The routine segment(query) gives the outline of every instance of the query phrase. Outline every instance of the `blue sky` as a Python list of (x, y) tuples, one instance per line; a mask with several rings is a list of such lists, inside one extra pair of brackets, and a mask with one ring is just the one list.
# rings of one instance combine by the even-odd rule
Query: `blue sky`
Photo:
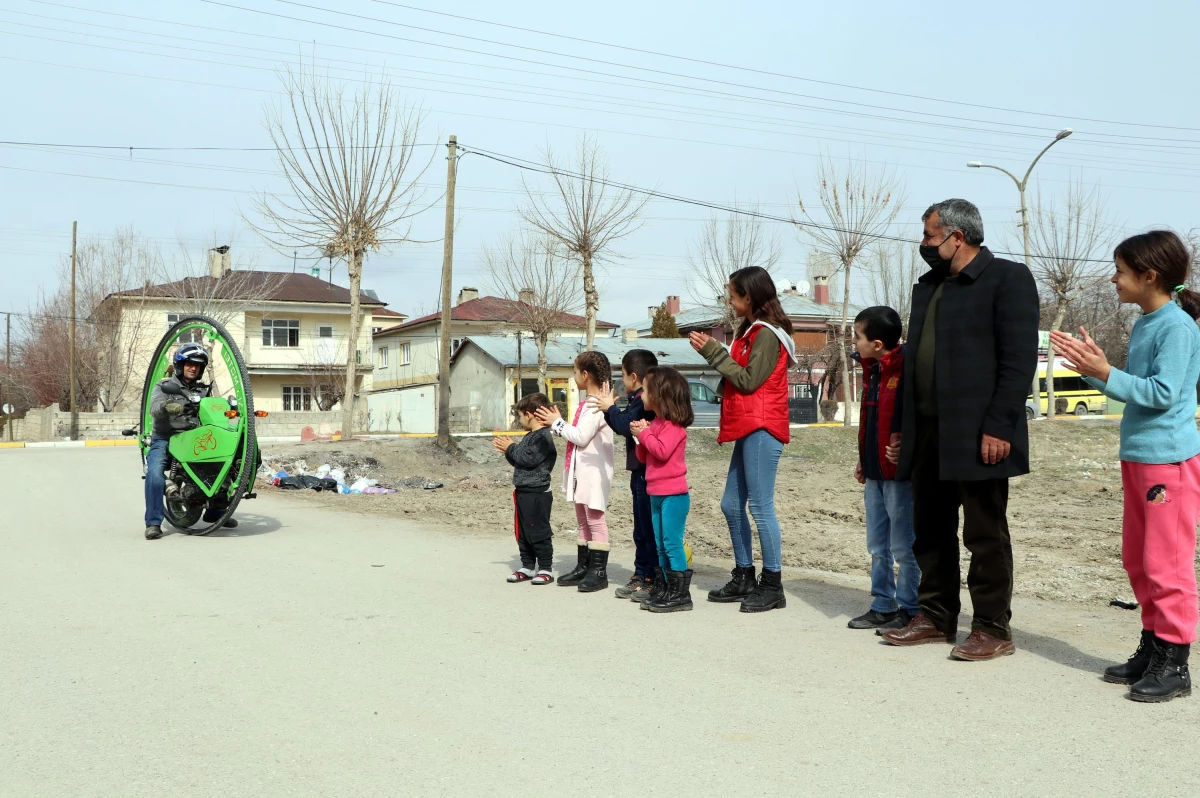
[[(0, 141), (134, 146), (133, 152), (0, 146), (0, 310), (20, 311), (55, 280), (55, 265), (69, 249), (71, 220), (79, 220), (81, 235), (110, 235), (117, 225), (131, 225), (170, 251), (182, 237), (197, 251), (214, 231), (262, 268), (291, 268), (291, 258), (274, 253), (239, 221), (253, 191), (276, 185), (271, 152), (138, 150), (142, 147), (266, 147), (262, 108), (279, 88), (274, 69), (312, 56), (331, 75), (352, 81), (385, 68), (410, 100), (428, 110), (423, 142), (442, 141), (453, 132), (462, 144), (533, 160), (547, 144), (564, 151), (586, 130), (607, 150), (614, 178), (705, 201), (757, 203), (765, 210), (787, 216), (799, 186), (810, 198), (818, 154), (895, 167), (907, 187), (898, 233), (918, 236), (920, 212), (933, 200), (963, 195), (982, 207), (990, 245), (1011, 244), (1017, 190), (998, 172), (965, 168), (975, 158), (1021, 170), (1054, 132), (1068, 125), (1077, 131), (1039, 164), (1035, 182), (1048, 197), (1062, 192), (1072, 178), (1103, 187), (1121, 233), (1164, 224), (1184, 231), (1200, 223), (1200, 112), (1190, 98), (1197, 74), (1192, 37), (1200, 22), (1196, 3), (1077, 2), (934, 5), (867, 3), (557, 3), (461, 1), (450, 10), (467, 17), (758, 70), (753, 72), (623, 50), (426, 13), (446, 8), (415, 0), (411, 8), (373, 0), (261, 0), (130, 2), (5, 0), (0, 7)], [(643, 229), (617, 246), (625, 257), (607, 266), (600, 317), (619, 323), (633, 321), (668, 294), (685, 293), (686, 251), (709, 212), (693, 206), (653, 201)], [(479, 250), (515, 227), (520, 173), (510, 167), (470, 156), (461, 162), (455, 286), (484, 285)], [(406, 247), (370, 257), (363, 283), (403, 313), (433, 307), (441, 262), (441, 244)], [(807, 245), (782, 224), (785, 275), (803, 277)], [(440, 205), (416, 221), (416, 237), (436, 240), (444, 223)], [(445, 162), (439, 156), (427, 176), (431, 200), (440, 192)]]

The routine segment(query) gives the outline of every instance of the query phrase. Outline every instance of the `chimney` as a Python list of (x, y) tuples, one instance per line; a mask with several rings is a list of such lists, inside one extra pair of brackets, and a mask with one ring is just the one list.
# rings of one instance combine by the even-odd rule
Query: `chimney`
[(828, 276), (814, 276), (813, 299), (817, 304), (824, 305), (828, 305), (830, 300), (828, 280)]
[(668, 295), (666, 301), (667, 312), (676, 317), (680, 312), (680, 300), (679, 296)]
[(468, 301), (474, 300), (478, 298), (478, 289), (471, 287), (463, 287), (460, 291), (457, 299), (456, 306)]
[(630, 327), (622, 329), (622, 340), (627, 343), (636, 343), (638, 336), (637, 328)]
[(536, 298), (535, 291), (531, 288), (524, 288), (519, 291), (519, 301), (524, 304), (532, 306), (536, 304)]
[(220, 278), (231, 271), (230, 248), (227, 244), (210, 249), (209, 254), (209, 276), (216, 278)]

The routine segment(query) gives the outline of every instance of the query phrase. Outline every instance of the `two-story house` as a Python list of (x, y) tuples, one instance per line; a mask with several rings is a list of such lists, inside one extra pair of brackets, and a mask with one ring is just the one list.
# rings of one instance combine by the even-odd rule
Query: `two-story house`
[[(223, 270), (218, 263), (209, 275), (156, 285), (110, 295), (102, 304), (104, 315), (120, 324), (123, 333), (115, 351), (136, 354), (128, 360), (133, 388), (123, 394), (116, 409), (132, 409), (138, 407), (142, 379), (150, 357), (163, 334), (182, 316), (200, 313), (220, 321), (243, 352), (257, 409), (276, 412), (330, 410), (338, 406), (337, 398), (344, 390), (350, 321), (350, 291), (310, 274)], [(360, 296), (361, 320), (359, 333), (353, 347), (358, 364), (354, 389), (358, 395), (372, 388), (371, 337), (384, 303), (366, 292)], [(382, 317), (389, 323), (406, 318), (400, 314), (388, 313)]]
[[(371, 430), (377, 432), (427, 433), (435, 431), (437, 412), (437, 391), (442, 315), (436, 312), (384, 328), (374, 334), (372, 390), (368, 395)], [(528, 363), (536, 364), (536, 348), (525, 325), (521, 302), (492, 296), (480, 296), (475, 288), (463, 287), (450, 314), (451, 356), (468, 336), (516, 336), (518, 332), (524, 333)], [(562, 326), (552, 331), (552, 338), (578, 338), (586, 335), (586, 318), (572, 314), (562, 314)], [(609, 336), (617, 325), (597, 320), (597, 336)]]

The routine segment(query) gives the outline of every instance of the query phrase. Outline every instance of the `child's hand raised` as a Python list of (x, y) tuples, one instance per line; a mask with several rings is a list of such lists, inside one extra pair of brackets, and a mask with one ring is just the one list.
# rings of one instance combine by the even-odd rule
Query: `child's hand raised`
[(515, 441), (510, 438), (495, 437), (492, 441), (493, 448), (502, 453), (506, 453), (511, 446), (515, 444)]
[(1052, 331), (1050, 335), (1053, 348), (1057, 354), (1066, 358), (1068, 362), (1064, 364), (1067, 368), (1083, 375), (1088, 376), (1107, 382), (1112, 370), (1104, 352), (1089, 335), (1084, 327), (1079, 328), (1084, 341), (1078, 341), (1065, 332)]
[(649, 424), (646, 420), (635, 420), (630, 423), (630, 432), (635, 437), (639, 436), (644, 431), (648, 428)]
[(590, 395), (587, 400), (588, 406), (602, 412), (607, 412), (616, 402), (617, 397), (615, 392), (609, 383), (605, 383), (602, 387), (601, 393)]
[(547, 426), (552, 426), (557, 420), (562, 420), (562, 416), (557, 407), (552, 405), (549, 407), (544, 407), (538, 408), (535, 414), (536, 418), (542, 423)]

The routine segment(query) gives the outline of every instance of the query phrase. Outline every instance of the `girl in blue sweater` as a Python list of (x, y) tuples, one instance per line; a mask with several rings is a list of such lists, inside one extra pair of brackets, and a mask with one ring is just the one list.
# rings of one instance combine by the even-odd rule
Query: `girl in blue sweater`
[(1154, 231), (1128, 238), (1115, 248), (1116, 274), (1111, 278), (1121, 302), (1139, 305), (1145, 314), (1132, 327), (1126, 369), (1114, 368), (1083, 327), (1081, 342), (1062, 332), (1051, 332), (1054, 348), (1070, 361), (1067, 365), (1108, 396), (1126, 404), (1121, 424), (1120, 454), (1124, 495), (1122, 558), (1142, 614), (1142, 642), (1127, 663), (1105, 669), (1104, 681), (1131, 685), (1129, 697), (1135, 701), (1160, 702), (1191, 694), (1188, 658), (1200, 613), (1195, 570), (1196, 528), (1200, 513), (1200, 434), (1196, 425), (1197, 382), (1200, 377), (1200, 334), (1195, 319), (1200, 316), (1200, 295), (1185, 288), (1191, 255), (1179, 237), (1170, 231)]

